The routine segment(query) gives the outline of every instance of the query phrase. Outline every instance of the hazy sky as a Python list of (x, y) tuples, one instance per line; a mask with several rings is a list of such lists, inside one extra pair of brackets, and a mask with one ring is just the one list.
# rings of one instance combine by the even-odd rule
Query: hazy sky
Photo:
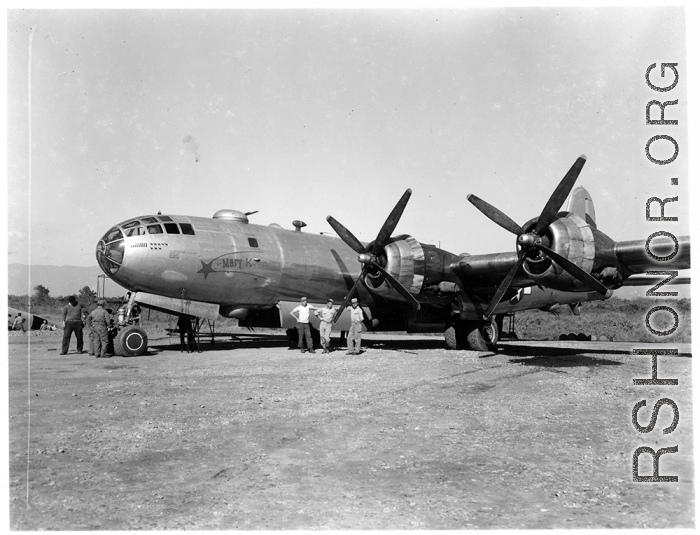
[[(307, 222), (306, 232), (330, 232), (325, 216), (332, 214), (363, 240), (371, 241), (405, 188), (414, 192), (395, 234), (406, 233), (455, 253), (515, 251), (515, 237), (493, 224), (465, 200), (470, 192), (494, 204), (520, 223), (538, 215), (555, 186), (580, 154), (589, 156), (579, 181), (594, 196), (599, 228), (616, 240), (644, 239), (656, 229), (688, 234), (685, 25), (683, 8), (559, 8), (418, 10), (119, 11), (9, 11), (8, 16), (8, 121), (9, 263), (95, 266), (94, 248), (101, 235), (117, 222), (156, 211), (209, 217), (222, 207), (253, 212), (251, 223), (278, 223), (288, 229), (295, 218)], [(654, 93), (644, 82), (647, 66), (664, 62), (678, 62), (682, 80), (671, 93)], [(656, 134), (672, 134), (682, 150), (673, 165), (655, 166), (644, 156), (647, 139)], [(680, 202), (667, 209), (681, 221), (655, 226), (644, 221), (646, 198), (680, 196)], [(668, 108), (666, 118), (680, 119), (679, 127), (645, 125), (645, 105), (650, 99), (667, 100), (678, 98), (679, 106)], [(31, 55), (31, 177), (29, 171), (28, 62), (30, 27), (35, 27)], [(671, 176), (679, 178), (679, 187), (670, 187)], [(668, 157), (661, 144), (656, 155)]]

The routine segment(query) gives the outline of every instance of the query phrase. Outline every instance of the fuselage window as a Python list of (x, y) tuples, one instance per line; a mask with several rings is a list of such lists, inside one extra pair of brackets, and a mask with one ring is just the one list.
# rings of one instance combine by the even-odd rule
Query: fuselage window
[(251, 248), (252, 247), (257, 248), (258, 246), (258, 244), (257, 239), (253, 238), (248, 238), (248, 242)]
[(153, 225), (148, 225), (147, 228), (149, 234), (162, 234), (163, 232), (162, 228), (160, 224), (157, 224)]
[(193, 228), (191, 224), (185, 223), (180, 223), (181, 231), (182, 229), (182, 234), (189, 235), (195, 235), (194, 229)]
[(165, 229), (168, 234), (179, 234), (180, 232), (178, 227), (176, 223), (164, 223), (164, 225)]
[(171, 217), (167, 216), (161, 216), (163, 215), (159, 216), (159, 219), (164, 222), (170, 222), (172, 221)]
[(143, 220), (144, 223), (156, 223), (159, 221), (154, 217), (144, 217)]

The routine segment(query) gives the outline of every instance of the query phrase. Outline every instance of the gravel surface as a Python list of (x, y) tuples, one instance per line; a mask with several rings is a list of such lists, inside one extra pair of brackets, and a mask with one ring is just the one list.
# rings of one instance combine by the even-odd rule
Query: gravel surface
[[(363, 354), (352, 357), (340, 349), (327, 356), (288, 350), (282, 336), (245, 337), (203, 345), (204, 352), (187, 354), (161, 337), (144, 357), (97, 359), (84, 354), (59, 355), (60, 336), (34, 335), (9, 338), (9, 384), (10, 528), (16, 530), (261, 529), (661, 528), (694, 526), (690, 345), (678, 344), (681, 356), (659, 358), (659, 377), (679, 378), (679, 386), (633, 386), (632, 378), (650, 377), (650, 358), (630, 355), (634, 345), (564, 342), (508, 343), (496, 354), (444, 350), (441, 338), (369, 335)], [(661, 475), (678, 475), (678, 483), (632, 483), (632, 452), (639, 446), (679, 446), (679, 452), (661, 456)], [(663, 396), (674, 400), (681, 414), (677, 429), (668, 436), (661, 433), (671, 422), (671, 409), (662, 407), (655, 431), (643, 435), (634, 429), (630, 415), (636, 402), (648, 400), (638, 419), (647, 424), (654, 403)], [(640, 459), (641, 474), (651, 473), (649, 455)]]

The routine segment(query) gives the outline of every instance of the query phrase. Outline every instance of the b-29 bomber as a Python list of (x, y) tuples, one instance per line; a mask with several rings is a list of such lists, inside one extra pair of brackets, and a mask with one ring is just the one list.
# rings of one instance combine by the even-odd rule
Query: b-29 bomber
[(274, 225), (266, 226), (249, 223), (248, 213), (227, 209), (216, 212), (212, 218), (161, 214), (136, 217), (113, 226), (99, 241), (96, 251), (97, 261), (106, 275), (131, 292), (126, 321), (117, 338), (124, 355), (142, 355), (147, 349), (147, 335), (138, 325), (129, 325), (128, 312), (134, 303), (169, 313), (216, 320), (219, 316), (234, 318), (251, 327), (294, 328), (294, 321), (289, 314), (302, 294), (319, 307), (329, 298), (342, 303), (335, 317), (337, 330), (348, 330), (349, 316), (345, 309), (352, 296), (360, 297), (368, 330), (405, 331), (412, 333), (443, 332), (450, 349), (495, 350), (506, 314), (529, 309), (549, 309), (554, 306), (609, 298), (614, 290), (635, 280), (634, 276), (659, 267), (676, 270), (690, 268), (690, 242), (687, 236), (654, 244), (654, 249), (667, 260), (659, 262), (646, 253), (647, 239), (616, 242), (597, 228), (593, 201), (584, 187), (573, 187), (587, 159), (582, 154), (560, 182), (538, 216), (520, 225), (489, 203), (472, 194), (466, 198), (490, 220), (516, 236), (515, 251), (486, 254), (454, 254), (405, 234), (392, 236), (412, 193), (406, 190), (371, 243), (363, 243), (331, 215), (326, 218), (338, 237), (301, 232), (304, 222), (294, 221), (295, 231)]

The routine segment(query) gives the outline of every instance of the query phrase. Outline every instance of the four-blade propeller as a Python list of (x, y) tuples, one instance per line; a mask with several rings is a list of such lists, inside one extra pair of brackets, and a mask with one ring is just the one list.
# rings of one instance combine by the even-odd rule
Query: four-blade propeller
[(394, 208), (379, 231), (376, 239), (366, 247), (344, 226), (330, 215), (326, 218), (328, 222), (340, 238), (359, 255), (358, 260), (363, 266), (360, 274), (334, 317), (333, 322), (336, 322), (349, 303), (360, 281), (370, 272), (379, 272), (404, 299), (416, 309), (420, 309), (420, 305), (413, 295), (409, 293), (407, 289), (378, 263), (377, 255), (382, 249), (395, 229), (413, 191), (407, 189)]
[(489, 318), (500, 301), (509, 288), (517, 272), (522, 265), (529, 251), (540, 251), (558, 264), (567, 272), (585, 285), (607, 297), (611, 296), (611, 291), (600, 282), (578, 266), (549, 248), (543, 242), (542, 238), (550, 224), (554, 221), (563, 203), (570, 193), (586, 161), (586, 155), (581, 155), (567, 173), (550, 197), (532, 229), (527, 231), (498, 209), (474, 195), (468, 195), (467, 199), (488, 218), (503, 228), (518, 236), (517, 243), (520, 248), (518, 252), (518, 259), (496, 291), (484, 315), (485, 320)]

